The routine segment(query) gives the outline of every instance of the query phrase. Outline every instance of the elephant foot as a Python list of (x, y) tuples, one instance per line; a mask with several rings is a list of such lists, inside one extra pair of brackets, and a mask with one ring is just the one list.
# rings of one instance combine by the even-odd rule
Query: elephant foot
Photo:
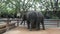
[(39, 29), (36, 29), (37, 32)]
[(42, 29), (45, 30), (45, 28)]
[(40, 30), (40, 28), (36, 28), (36, 30)]
[(37, 27), (36, 30), (39, 30)]
[(31, 28), (29, 27), (29, 25), (27, 29)]
[(29, 28), (30, 27), (26, 28), (29, 29)]
[(33, 31), (31, 29), (28, 31)]
[(40, 28), (37, 29), (40, 30)]

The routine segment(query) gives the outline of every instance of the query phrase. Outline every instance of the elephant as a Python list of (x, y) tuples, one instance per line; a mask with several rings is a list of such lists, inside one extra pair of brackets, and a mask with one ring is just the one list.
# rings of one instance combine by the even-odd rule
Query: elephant
[(26, 16), (26, 14), (25, 14), (21, 17), (23, 18), (21, 23), (19, 24), (22, 25), (23, 21), (25, 26)]
[[(31, 32), (32, 28), (36, 28), (36, 30), (39, 30), (40, 28), (40, 22), (42, 24), (43, 30), (45, 30), (44, 21), (44, 17), (42, 13), (37, 11), (29, 11), (23, 15), (24, 17), (22, 21), (25, 21), (26, 19), (28, 28)], [(22, 25), (22, 22), (21, 23)]]

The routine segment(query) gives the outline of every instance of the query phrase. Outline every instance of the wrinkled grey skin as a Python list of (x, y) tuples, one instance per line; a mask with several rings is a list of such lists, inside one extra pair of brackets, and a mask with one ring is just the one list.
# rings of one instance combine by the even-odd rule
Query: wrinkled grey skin
[[(36, 30), (39, 30), (40, 28), (40, 22), (42, 24), (43, 30), (45, 30), (44, 23), (44, 15), (43, 17), (42, 13), (35, 11), (30, 11), (25, 14), (25, 19), (22, 20), (25, 21), (26, 19), (27, 23), (28, 29), (32, 30), (32, 28), (36, 28)], [(22, 23), (21, 22), (21, 24), (22, 24)]]

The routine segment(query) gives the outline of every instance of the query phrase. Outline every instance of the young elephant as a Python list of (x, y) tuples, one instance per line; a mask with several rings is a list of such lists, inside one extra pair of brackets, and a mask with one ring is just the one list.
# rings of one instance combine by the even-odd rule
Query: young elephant
[(20, 25), (22, 25), (23, 21), (25, 26), (26, 17), (26, 14), (24, 14), (22, 18), (22, 21)]
[(35, 11), (30, 11), (25, 14), (27, 23), (28, 29), (32, 30), (33, 27), (37, 29), (38, 31), (40, 28), (40, 22), (42, 24), (43, 30), (45, 29), (44, 24), (44, 15), (43, 17), (42, 13)]

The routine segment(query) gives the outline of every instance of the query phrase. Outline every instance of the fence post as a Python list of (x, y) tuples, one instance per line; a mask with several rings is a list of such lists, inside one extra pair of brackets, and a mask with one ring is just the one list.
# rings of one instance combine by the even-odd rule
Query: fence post
[(17, 18), (17, 26), (19, 26), (19, 18)]
[(9, 18), (7, 18), (6, 23), (7, 21), (6, 26), (8, 32), (9, 29)]
[(59, 27), (59, 20), (57, 20), (57, 27)]

